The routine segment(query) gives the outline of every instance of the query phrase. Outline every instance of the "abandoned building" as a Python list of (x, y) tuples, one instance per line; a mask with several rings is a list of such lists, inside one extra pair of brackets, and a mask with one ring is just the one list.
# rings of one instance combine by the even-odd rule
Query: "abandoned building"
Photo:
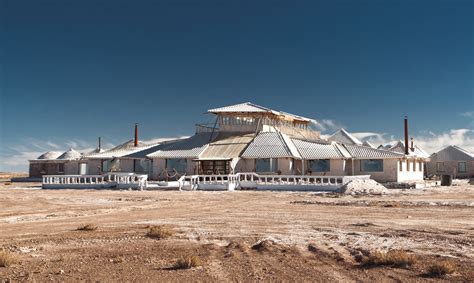
[(435, 153), (430, 156), (430, 160), (427, 165), (427, 171), (429, 176), (438, 175), (436, 176), (447, 175), (451, 175), (455, 178), (469, 178), (474, 177), (474, 154), (471, 153), (457, 146), (451, 145)]

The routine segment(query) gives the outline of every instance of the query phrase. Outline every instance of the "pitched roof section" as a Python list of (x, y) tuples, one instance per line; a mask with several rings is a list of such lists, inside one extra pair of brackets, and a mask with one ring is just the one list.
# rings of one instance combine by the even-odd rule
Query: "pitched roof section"
[(451, 145), (431, 155), (430, 158), (431, 160), (442, 161), (473, 161), (474, 159), (474, 154), (471, 153), (457, 146), (455, 146)]
[(364, 146), (356, 145), (343, 144), (343, 147), (345, 147), (351, 156), (355, 159), (374, 159), (397, 158), (402, 158), (405, 156), (404, 154), (391, 151), (387, 150), (378, 149), (374, 149), (369, 147)]
[(98, 159), (107, 159), (125, 156), (151, 147), (156, 145), (157, 144), (152, 144), (150, 145), (142, 143), (144, 142), (139, 142), (138, 146), (134, 147), (134, 140), (130, 140), (113, 148), (99, 153), (94, 153), (86, 155), (85, 158)]
[(374, 145), (367, 141), (364, 141), (362, 145), (373, 148), (376, 148)]
[(242, 154), (241, 157), (246, 158), (276, 158), (295, 157), (292, 153), (289, 147), (286, 143), (282, 135), (278, 132), (260, 132), (253, 140), (248, 146)]
[(341, 128), (341, 129), (337, 131), (328, 138), (329, 141), (333, 141), (345, 144), (360, 145), (362, 145), (362, 142), (358, 139), (345, 130), (346, 129)]
[(323, 143), (311, 142), (298, 139), (292, 139), (292, 141), (296, 147), (300, 154), (302, 158), (310, 160), (315, 159), (341, 159), (345, 157), (338, 149), (334, 143)]
[[(414, 145), (414, 151), (409, 150), (409, 155), (410, 155), (423, 158), (429, 158), (429, 154), (427, 153), (422, 149), (416, 145)], [(405, 153), (405, 147), (404, 142), (400, 141), (398, 141), (395, 145), (391, 146), (388, 150), (401, 153)]]
[(53, 151), (49, 151), (41, 155), (36, 159), (38, 160), (53, 160), (58, 158), (62, 154), (61, 152)]
[(253, 134), (238, 135), (230, 133), (221, 133), (216, 139), (215, 141), (209, 144), (199, 157), (199, 159), (204, 160), (227, 160), (240, 157), (242, 153), (253, 139), (255, 135)]
[(65, 160), (77, 160), (81, 158), (82, 156), (82, 154), (71, 148), (69, 150), (65, 152), (56, 159)]
[(208, 143), (214, 139), (216, 135), (216, 133), (203, 132), (205, 133), (198, 133), (193, 136), (184, 139), (178, 140), (160, 145), (156, 148), (154, 152), (145, 155), (150, 158), (198, 158), (202, 151), (207, 147)]
[(219, 113), (224, 113), (228, 112), (233, 113), (266, 113), (273, 114), (279, 116), (285, 116), (289, 117), (293, 119), (307, 122), (311, 122), (311, 119), (296, 115), (281, 111), (274, 110), (258, 105), (254, 104), (250, 102), (246, 102), (244, 103), (238, 104), (221, 107), (219, 108), (209, 109), (208, 112), (216, 114)]

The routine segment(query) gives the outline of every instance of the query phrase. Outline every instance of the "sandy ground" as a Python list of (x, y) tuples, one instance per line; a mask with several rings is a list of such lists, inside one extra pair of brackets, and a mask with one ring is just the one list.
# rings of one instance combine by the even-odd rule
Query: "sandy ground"
[[(257, 192), (253, 191), (213, 192), (76, 190), (41, 190), (38, 183), (16, 183), (0, 182), (0, 249), (8, 250), (19, 258), (20, 263), (0, 269), (0, 281), (103, 281), (319, 281), (358, 282), (455, 281), (474, 282), (474, 186), (466, 183), (454, 187), (411, 190), (391, 190), (387, 196), (358, 196), (292, 192)], [(404, 268), (386, 267), (362, 267), (355, 256), (379, 250), (400, 249), (416, 256), (417, 262), (412, 266)], [(454, 262), (457, 272), (439, 279), (426, 276), (429, 265), (447, 259)], [(153, 239), (146, 236), (149, 226), (162, 225), (170, 227), (176, 232), (171, 238), (162, 240)], [(180, 270), (172, 268), (175, 261), (188, 255), (196, 255), (203, 261), (202, 267)], [(91, 222), (99, 227), (95, 232), (76, 231), (77, 226)], [(251, 248), (257, 243), (266, 239), (264, 248)]]

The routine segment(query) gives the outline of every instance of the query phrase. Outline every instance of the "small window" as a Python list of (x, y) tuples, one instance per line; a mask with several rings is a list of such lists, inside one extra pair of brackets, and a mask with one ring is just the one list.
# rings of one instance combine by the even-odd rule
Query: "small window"
[(361, 172), (383, 172), (383, 160), (381, 159), (369, 159), (367, 160), (361, 160), (360, 164)]
[(403, 171), (403, 162), (401, 159), (399, 162), (399, 170), (400, 172)]
[(102, 163), (101, 171), (104, 172), (109, 172), (110, 164), (110, 160), (103, 160)]
[(439, 173), (440, 172), (444, 171), (443, 164), (443, 162), (437, 162), (436, 165), (436, 169)]
[(58, 166), (58, 173), (64, 173), (64, 169), (65, 165), (64, 163), (59, 163)]
[(79, 166), (79, 174), (82, 175), (87, 175), (88, 173), (88, 164), (86, 163), (80, 163)]
[(135, 159), (134, 162), (134, 172), (139, 173), (148, 173), (149, 171), (150, 160), (144, 159)]
[(416, 164), (417, 166), (417, 161), (415, 160), (413, 160), (413, 171), (416, 172), (417, 171), (417, 167)]
[(406, 169), (408, 173), (410, 170), (410, 161), (408, 160), (406, 160)]
[(185, 159), (166, 159), (166, 168), (168, 172), (176, 171), (181, 174), (186, 173), (187, 165), (187, 160)]
[(461, 173), (465, 173), (467, 172), (466, 167), (466, 162), (458, 162), (458, 172)]
[(266, 159), (256, 159), (256, 172), (264, 173), (265, 172), (276, 172), (277, 170), (277, 159), (268, 158)]
[(329, 172), (330, 170), (330, 160), (328, 159), (321, 159), (317, 160), (311, 160), (309, 161), (309, 165), (310, 169), (314, 172)]

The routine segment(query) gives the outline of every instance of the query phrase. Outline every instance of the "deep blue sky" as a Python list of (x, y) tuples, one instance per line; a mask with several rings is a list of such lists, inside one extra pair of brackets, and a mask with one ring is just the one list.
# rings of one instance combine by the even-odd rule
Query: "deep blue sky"
[(412, 132), (427, 130), (438, 133), (457, 128), (472, 128), (472, 119), (460, 114), (474, 110), (474, 1), (445, 0), (441, 1), (236, 1), (174, 0), (149, 1), (91, 0), (0, 0), (0, 64), (1, 141), (3, 151), (30, 138), (60, 142), (75, 138), (94, 142), (99, 135), (110, 141), (121, 141), (132, 137), (133, 122), (141, 123), (141, 136), (148, 138), (193, 134), (195, 123), (210, 119), (202, 115), (208, 108), (249, 101), (273, 108), (317, 119), (332, 119), (355, 131), (382, 132), (402, 136), (402, 115), (409, 114)]

